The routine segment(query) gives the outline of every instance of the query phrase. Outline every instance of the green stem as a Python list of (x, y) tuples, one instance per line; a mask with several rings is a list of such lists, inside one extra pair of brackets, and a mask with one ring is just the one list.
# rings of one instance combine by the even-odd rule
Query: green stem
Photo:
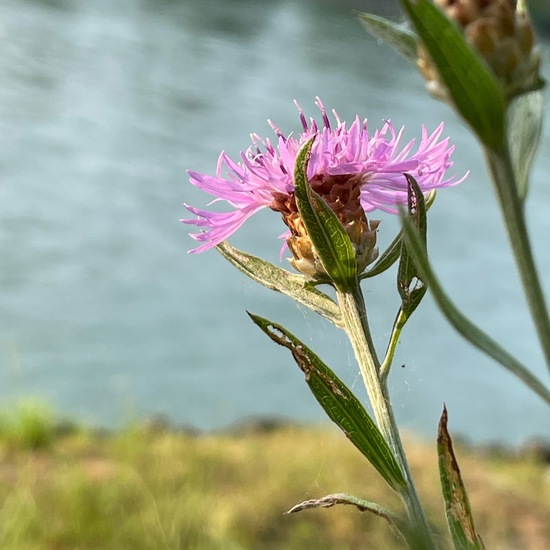
[(374, 414), (379, 428), (391, 449), (403, 472), (407, 483), (407, 490), (401, 494), (410, 519), (414, 526), (414, 548), (429, 549), (436, 549), (429, 527), (428, 522), (412, 477), (395, 419), (386, 382), (381, 376), (380, 364), (376, 354), (369, 327), (362, 291), (358, 285), (350, 292), (337, 291), (338, 301), (341, 311), (344, 329), (351, 341), (367, 391)]
[(395, 320), (385, 356), (380, 368), (380, 378), (385, 382), (389, 374), (396, 349), (400, 337), (407, 320), (407, 317), (404, 312), (402, 306), (398, 312)]
[(497, 149), (486, 149), (485, 154), (492, 175), (508, 235), (530, 311), (535, 326), (548, 368), (550, 371), (550, 319), (544, 295), (534, 260), (522, 205), (518, 195), (514, 172), (511, 162), (508, 147), (505, 145)]

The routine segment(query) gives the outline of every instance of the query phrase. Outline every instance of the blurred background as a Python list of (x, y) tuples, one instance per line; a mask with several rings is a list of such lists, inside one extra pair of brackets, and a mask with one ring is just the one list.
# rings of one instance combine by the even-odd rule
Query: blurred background
[[(374, 129), (389, 118), (411, 138), (419, 136), (422, 123), (432, 130), (443, 120), (455, 146), (453, 174), (472, 173), (463, 185), (442, 191), (430, 213), (429, 247), (434, 266), (448, 292), (464, 312), (544, 377), (545, 371), (480, 153), (472, 136), (449, 109), (428, 96), (418, 73), (394, 51), (368, 36), (351, 11), (355, 9), (399, 17), (396, 2), (297, 0), (120, 0), (116, 2), (45, 0), (2, 0), (0, 8), (0, 404), (4, 407), (28, 396), (43, 398), (62, 414), (93, 425), (111, 427), (162, 413), (175, 423), (203, 429), (219, 428), (252, 416), (273, 416), (314, 423), (326, 421), (287, 352), (272, 345), (247, 319), (245, 308), (285, 325), (307, 343), (361, 395), (362, 382), (343, 334), (285, 298), (253, 284), (212, 251), (197, 256), (186, 252), (195, 245), (178, 219), (187, 216), (182, 202), (204, 207), (208, 198), (189, 184), (185, 169), (214, 173), (220, 149), (235, 155), (248, 146), (250, 131), (270, 137), (269, 117), (286, 133), (301, 129), (292, 99), (297, 99), (309, 116), (316, 116), (315, 95), (347, 121), (359, 113)], [(535, 437), (550, 437), (550, 417), (546, 406), (511, 376), (466, 344), (448, 325), (428, 296), (403, 334), (391, 382), (399, 422), (422, 437), (434, 436), (443, 402), (448, 405), (451, 428), (472, 441), (517, 444)], [(530, 227), (540, 270), (549, 274), (550, 134), (546, 126), (535, 168), (528, 206)], [(364, 285), (376, 344), (384, 349), (398, 304), (393, 272)], [(234, 245), (278, 263), (280, 220), (274, 213), (259, 214), (230, 240)], [(382, 247), (391, 241), (399, 227), (396, 220), (384, 215), (379, 235)], [(548, 34), (550, 17), (541, 3), (533, 3), (542, 37)], [(548, 44), (543, 42), (544, 74), (550, 77)]]

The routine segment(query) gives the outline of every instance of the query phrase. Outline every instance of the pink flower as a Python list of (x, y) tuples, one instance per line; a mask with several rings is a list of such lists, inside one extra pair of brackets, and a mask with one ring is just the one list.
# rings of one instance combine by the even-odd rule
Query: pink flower
[[(290, 230), (284, 237), (297, 236), (297, 211), (294, 200), (294, 168), (297, 151), (311, 137), (316, 135), (308, 167), (308, 179), (310, 184), (338, 214), (344, 224), (350, 219), (349, 213), (360, 208), (362, 216), (366, 222), (365, 212), (377, 210), (396, 213), (398, 204), (407, 204), (407, 183), (404, 173), (409, 173), (415, 178), (423, 192), (456, 184), (465, 179), (445, 178), (446, 171), (453, 165), (450, 158), (454, 148), (447, 138), (440, 140), (443, 129), (443, 122), (430, 135), (424, 126), (420, 142), (414, 153), (415, 140), (401, 146), (403, 127), (398, 133), (389, 120), (371, 135), (368, 130), (366, 119), (361, 121), (358, 115), (348, 129), (333, 110), (336, 126), (333, 130), (322, 101), (318, 97), (316, 103), (321, 112), (322, 124), (318, 125), (314, 118), (308, 123), (300, 107), (296, 102), (304, 132), (295, 138), (292, 134), (285, 137), (273, 123), (268, 121), (277, 136), (274, 142), (252, 133), (252, 145), (240, 155), (240, 160), (236, 163), (223, 151), (219, 156), (216, 177), (188, 170), (191, 183), (214, 197), (213, 202), (225, 201), (232, 209), (225, 212), (202, 210), (186, 204), (186, 208), (196, 217), (180, 221), (198, 227), (203, 231), (189, 235), (202, 244), (189, 252), (204, 252), (230, 237), (250, 217), (262, 208), (269, 208), (282, 214), (283, 220)], [(338, 213), (344, 211), (343, 217)]]

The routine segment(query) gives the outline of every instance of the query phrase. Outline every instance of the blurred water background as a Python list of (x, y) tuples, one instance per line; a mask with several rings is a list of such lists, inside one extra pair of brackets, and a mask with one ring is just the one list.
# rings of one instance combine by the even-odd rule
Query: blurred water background
[[(407, 126), (407, 138), (418, 137), (421, 123), (433, 130), (443, 119), (456, 147), (454, 173), (472, 172), (465, 184), (440, 193), (430, 216), (430, 253), (441, 281), (463, 311), (544, 377), (543, 363), (480, 154), (472, 137), (446, 106), (428, 98), (417, 72), (392, 50), (367, 36), (351, 12), (353, 8), (391, 11), (388, 2), (213, 0), (120, 0), (115, 2), (2, 0), (0, 8), (0, 405), (8, 406), (22, 397), (36, 396), (51, 402), (59, 413), (106, 427), (162, 413), (174, 422), (204, 429), (220, 428), (248, 416), (273, 415), (315, 423), (326, 421), (286, 351), (275, 347), (247, 319), (245, 308), (286, 325), (319, 353), (358, 392), (361, 384), (351, 351), (342, 334), (285, 298), (253, 284), (212, 251), (198, 256), (185, 253), (194, 245), (178, 219), (186, 215), (182, 201), (203, 207), (207, 197), (188, 184), (185, 168), (213, 173), (221, 148), (234, 155), (248, 146), (250, 131), (270, 136), (269, 117), (287, 132), (301, 128), (292, 100), (297, 98), (308, 115), (316, 115), (315, 95), (349, 121), (357, 112), (369, 118), (372, 129), (390, 117), (396, 126)], [(400, 424), (419, 435), (433, 437), (443, 402), (448, 405), (451, 428), (476, 442), (495, 441), (514, 444), (536, 436), (550, 436), (550, 416), (547, 407), (516, 380), (472, 348), (450, 328), (428, 296), (402, 337), (391, 382)], [(528, 203), (529, 221), (538, 261), (550, 294), (550, 185), (550, 134), (546, 126)], [(267, 211), (253, 219), (230, 241), (235, 245), (278, 263), (280, 219)], [(364, 286), (377, 345), (384, 348), (398, 303), (391, 274)], [(396, 220), (384, 216), (380, 231), (381, 246), (391, 241), (398, 227)], [(545, 75), (549, 78), (549, 51), (545, 45)]]

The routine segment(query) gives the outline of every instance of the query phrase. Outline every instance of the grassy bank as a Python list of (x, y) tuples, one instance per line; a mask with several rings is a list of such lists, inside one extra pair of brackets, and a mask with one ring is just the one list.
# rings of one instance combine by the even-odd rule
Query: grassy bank
[[(386, 549), (401, 548), (382, 519), (345, 507), (307, 511), (291, 516), (282, 513), (299, 501), (335, 492), (350, 492), (397, 509), (400, 504), (386, 489), (377, 475), (340, 433), (331, 430), (288, 426), (267, 430), (242, 430), (220, 434), (198, 435), (182, 433), (161, 426), (133, 428), (114, 433), (99, 433), (76, 428), (58, 430), (50, 417), (40, 417), (36, 409), (14, 419), (0, 418), (0, 546), (3, 550), (174, 549), (196, 550), (287, 549)], [(470, 495), (478, 526), (488, 549), (545, 550), (550, 547), (550, 472), (547, 465), (532, 458), (475, 452), (458, 448), (458, 455)], [(444, 530), (433, 446), (409, 442), (407, 448), (424, 500), (437, 529)]]

